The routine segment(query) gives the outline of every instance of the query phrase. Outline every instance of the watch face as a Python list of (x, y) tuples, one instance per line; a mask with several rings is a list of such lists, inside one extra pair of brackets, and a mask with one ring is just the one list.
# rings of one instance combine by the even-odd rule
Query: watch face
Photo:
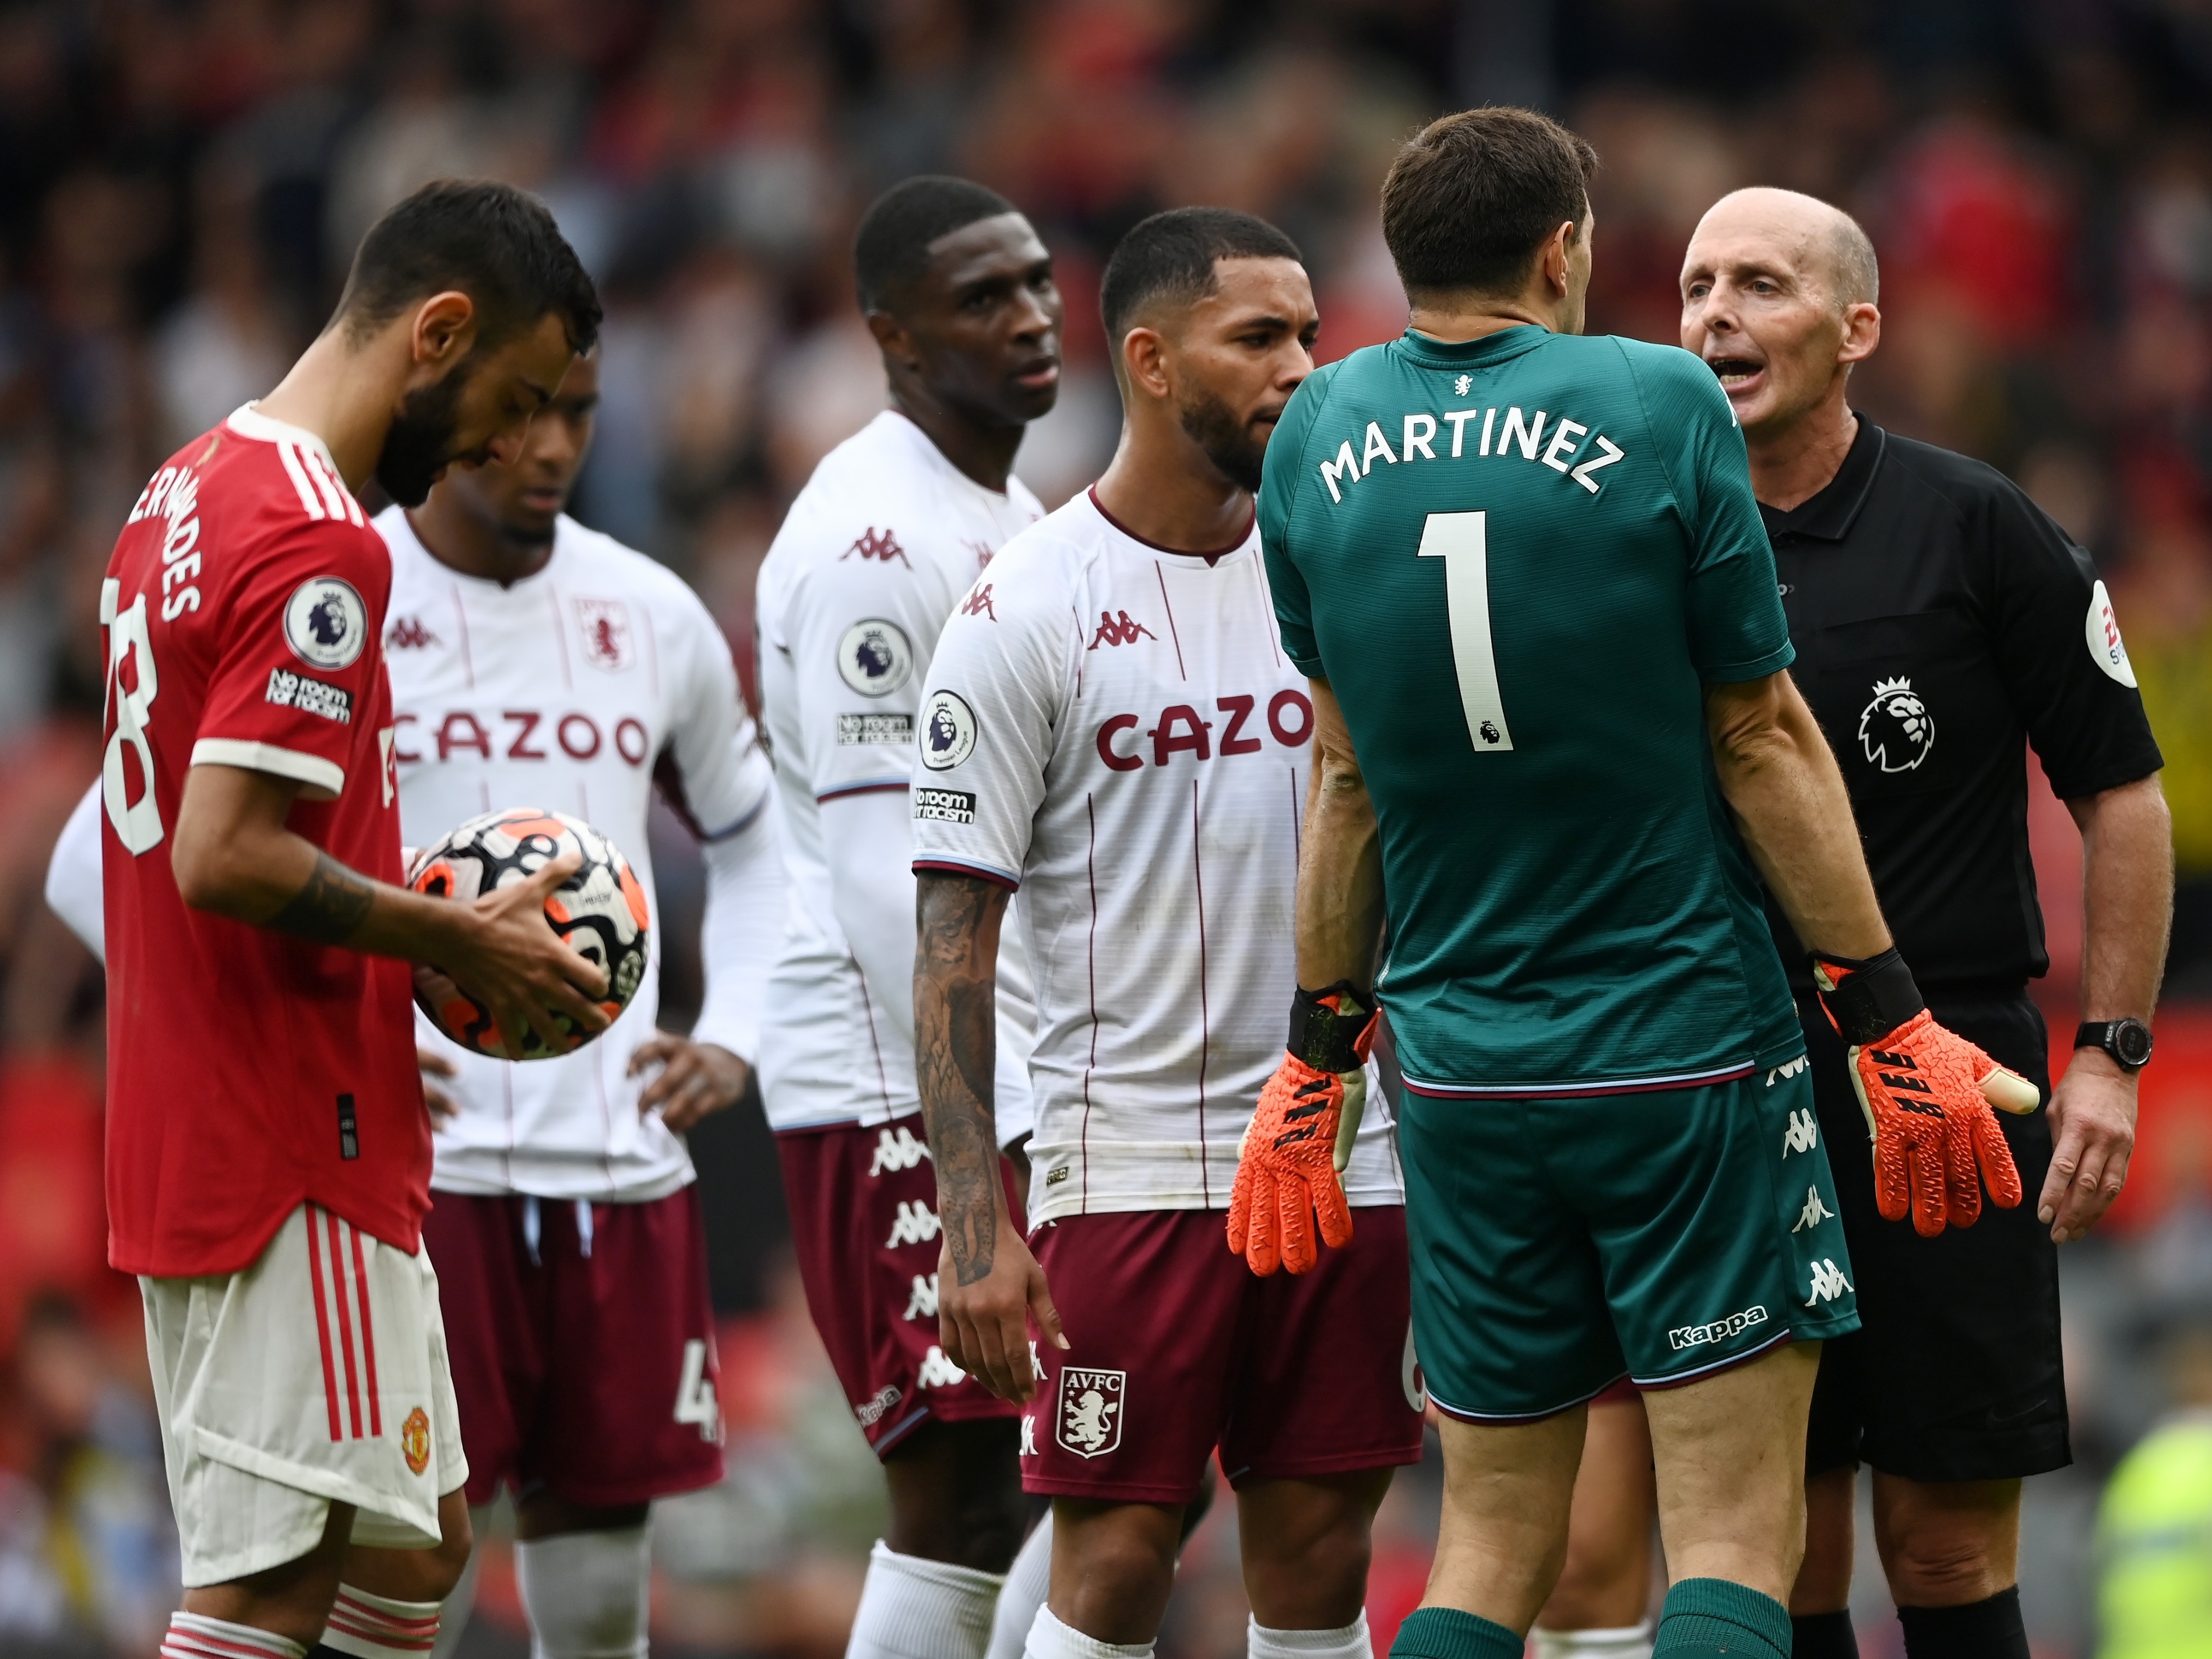
[(2148, 1026), (2139, 1020), (2125, 1019), (2116, 1023), (2112, 1031), (2113, 1045), (2122, 1063), (2133, 1066), (2139, 1066), (2146, 1063), (2152, 1051), (2152, 1035)]

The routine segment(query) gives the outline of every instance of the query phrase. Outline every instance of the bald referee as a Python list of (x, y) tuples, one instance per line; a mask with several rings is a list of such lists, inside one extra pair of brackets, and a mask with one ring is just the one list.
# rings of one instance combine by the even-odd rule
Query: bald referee
[[(2121, 1190), (2133, 1141), (2138, 1071), (2152, 1054), (2149, 1021), (2164, 963), (2172, 896), (2171, 830), (2154, 744), (2105, 589), (2087, 555), (2007, 478), (1983, 464), (1882, 431), (1849, 407), (1848, 374), (1880, 342), (1875, 254), (1863, 230), (1840, 210), (1794, 192), (1758, 188), (1724, 197), (1696, 229), (1682, 268), (1681, 343), (1713, 368), (1742, 426), (1797, 656), (1795, 675), (1841, 764), (1884, 913), (1938, 1020), (2039, 1084), (2047, 1112), (1999, 1118), (2031, 1201), (1927, 1237), (1878, 1214), (1866, 1127), (1837, 1040), (1804, 977), (1805, 951), (1770, 902), (1777, 946), (1793, 970), (1864, 1328), (1826, 1346), (1812, 1408), (1808, 1459), (1808, 1541), (1791, 1605), (1797, 1659), (1856, 1659), (1849, 1613), (1855, 1468), (1871, 1463), (1877, 1538), (1911, 1659), (2027, 1659), (2015, 1577), (2021, 1479), (2070, 1462), (2060, 1347), (2056, 1244), (2083, 1237)], [(2055, 1091), (2048, 1087), (2046, 1030), (2025, 984), (2049, 967), (2028, 845), (2025, 748), (2031, 746), (2083, 834), (2086, 897), (2081, 1018), (2073, 1057)]]

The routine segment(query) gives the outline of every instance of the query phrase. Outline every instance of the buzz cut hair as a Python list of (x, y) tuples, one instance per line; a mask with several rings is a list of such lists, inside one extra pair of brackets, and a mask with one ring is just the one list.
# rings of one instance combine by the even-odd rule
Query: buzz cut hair
[(995, 191), (969, 179), (945, 175), (920, 175), (903, 179), (878, 196), (865, 213), (855, 235), (854, 265), (857, 296), (863, 313), (890, 310), (926, 268), (929, 248), (939, 239), (976, 222), (1019, 212), (1014, 205)]
[(368, 231), (357, 250), (331, 321), (358, 342), (394, 319), (409, 306), (449, 290), (466, 295), (476, 308), (477, 348), (500, 343), (535, 326), (549, 313), (559, 317), (572, 352), (586, 353), (595, 344), (603, 312), (592, 280), (542, 202), (511, 185), (490, 179), (447, 179), (428, 183), (386, 211)]
[(1461, 292), (1482, 295), (1511, 295), (1521, 291), (1538, 250), (1563, 222), (1583, 223), (1589, 210), (1589, 185), (1599, 166), (1596, 152), (1588, 142), (1541, 112), (1498, 105), (1463, 111), (1433, 121), (1402, 146), (1389, 168), (1381, 194), (1383, 236), (1408, 297)]
[(1156, 302), (1189, 305), (1218, 291), (1218, 260), (1237, 258), (1283, 258), (1303, 263), (1303, 254), (1290, 237), (1272, 223), (1251, 215), (1224, 208), (1198, 206), (1162, 211), (1139, 222), (1122, 237), (1109, 257), (1102, 276), (1100, 302), (1103, 322), (1118, 364), (1119, 344), (1139, 313)]

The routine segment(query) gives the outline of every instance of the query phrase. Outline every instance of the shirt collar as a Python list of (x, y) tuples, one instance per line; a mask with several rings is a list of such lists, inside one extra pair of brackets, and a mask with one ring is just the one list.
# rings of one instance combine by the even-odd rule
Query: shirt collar
[(247, 439), (274, 443), (289, 443), (305, 446), (329, 466), (333, 478), (339, 475), (325, 443), (319, 436), (304, 428), (260, 413), (257, 401), (246, 404), (228, 416), (226, 424), (238, 434)]
[(1787, 534), (1838, 543), (1848, 536), (1869, 494), (1886, 447), (1886, 434), (1861, 413), (1854, 441), (1834, 477), (1823, 489), (1791, 510), (1781, 511), (1761, 503), (1759, 511), (1771, 539)]
[(1550, 331), (1534, 324), (1513, 325), (1468, 341), (1449, 343), (1436, 340), (1408, 327), (1395, 344), (1407, 357), (1435, 368), (1471, 368), (1503, 362), (1533, 349), (1553, 337)]

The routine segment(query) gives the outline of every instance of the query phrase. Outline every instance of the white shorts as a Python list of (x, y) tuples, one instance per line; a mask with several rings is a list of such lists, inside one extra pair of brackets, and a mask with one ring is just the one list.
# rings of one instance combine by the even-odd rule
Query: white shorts
[(322, 1540), (332, 1500), (357, 1506), (351, 1541), (374, 1547), (423, 1548), (440, 1543), (439, 1498), (463, 1486), (467, 1475), (434, 1274), (426, 1252), (409, 1255), (312, 1205), (290, 1214), (255, 1263), (237, 1273), (199, 1278), (141, 1278), (149, 1358), (187, 1588), (234, 1581), (305, 1555)]

